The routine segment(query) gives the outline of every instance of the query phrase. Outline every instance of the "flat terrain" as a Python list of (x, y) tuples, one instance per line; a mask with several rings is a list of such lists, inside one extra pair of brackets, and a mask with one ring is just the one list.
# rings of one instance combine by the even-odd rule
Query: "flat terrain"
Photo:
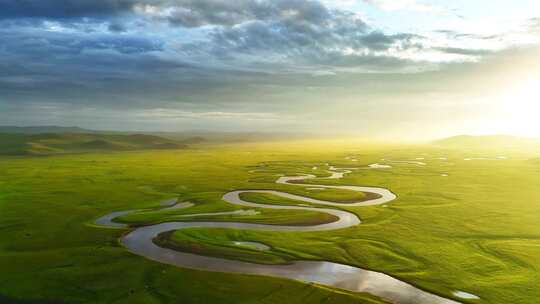
[[(540, 159), (537, 154), (511, 149), (482, 151), (476, 147), (465, 150), (452, 146), (412, 145), (392, 146), (333, 141), (317, 142), (293, 142), (228, 145), (201, 145), (186, 149), (64, 155), (42, 157), (0, 156), (0, 302), (29, 303), (160, 303), (252, 303), (383, 303), (370, 296), (282, 279), (187, 270), (153, 262), (127, 252), (116, 240), (128, 230), (100, 228), (93, 225), (95, 219), (113, 211), (150, 208), (119, 219), (127, 224), (142, 225), (181, 218), (185, 214), (232, 211), (244, 209), (221, 201), (222, 194), (235, 189), (272, 189), (337, 202), (348, 202), (363, 199), (361, 194), (346, 191), (311, 189), (273, 183), (280, 174), (293, 175), (300, 173), (328, 176), (326, 163), (340, 167), (362, 167), (374, 163), (388, 163), (392, 169), (357, 170), (339, 180), (325, 180), (323, 184), (342, 184), (386, 187), (399, 197), (385, 207), (341, 207), (357, 214), (363, 220), (361, 225), (341, 230), (324, 232), (271, 232), (200, 228), (188, 229), (167, 235), (159, 242), (191, 252), (256, 262), (283, 263), (297, 259), (326, 260), (383, 272), (450, 299), (453, 291), (461, 290), (478, 295), (481, 300), (458, 300), (465, 303), (538, 303), (540, 277)], [(260, 209), (253, 213), (213, 216), (208, 220), (241, 221), (273, 224), (305, 225), (333, 220), (321, 213)], [(160, 201), (173, 197), (193, 203), (193, 208), (157, 211)], [(249, 194), (249, 201), (278, 204), (296, 204), (271, 195)], [(231, 246), (234, 241), (257, 241), (272, 248), (263, 252), (247, 245)], [(393, 161), (409, 160), (426, 164), (397, 163)]]

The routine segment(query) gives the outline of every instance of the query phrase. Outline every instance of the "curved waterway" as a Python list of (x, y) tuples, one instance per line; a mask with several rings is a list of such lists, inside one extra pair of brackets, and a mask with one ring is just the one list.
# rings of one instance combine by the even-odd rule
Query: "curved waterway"
[[(302, 184), (303, 180), (319, 178), (312, 175), (303, 175), (299, 176), (283, 176), (278, 178), (276, 183), (307, 187), (342, 189), (372, 194), (373, 198), (353, 203), (339, 203), (315, 199), (274, 190), (239, 190), (229, 192), (223, 195), (223, 200), (231, 204), (254, 208), (282, 209), (287, 210), (307, 210), (327, 213), (335, 216), (339, 219), (330, 223), (307, 226), (295, 226), (203, 221), (199, 222), (169, 222), (136, 228), (122, 237), (121, 242), (130, 252), (155, 261), (180, 267), (208, 271), (225, 272), (278, 277), (320, 284), (356, 292), (365, 292), (381, 298), (391, 303), (400, 304), (455, 304), (459, 302), (426, 292), (412, 285), (385, 274), (348, 265), (326, 261), (314, 261), (302, 260), (283, 265), (265, 265), (181, 252), (157, 246), (152, 240), (161, 233), (192, 227), (225, 228), (272, 231), (324, 231), (347, 228), (362, 223), (357, 215), (347, 211), (330, 208), (318, 208), (306, 206), (291, 206), (262, 204), (245, 201), (239, 196), (243, 193), (264, 193), (304, 202), (332, 207), (342, 206), (351, 207), (382, 205), (396, 199), (396, 195), (384, 188), (341, 185)], [(122, 211), (109, 214), (96, 220), (96, 224), (112, 227), (124, 227), (124, 225), (113, 222), (114, 218), (135, 211)], [(358, 168), (338, 168), (331, 166), (328, 172), (332, 175), (326, 178), (338, 179)], [(190, 206), (183, 204), (182, 209)]]

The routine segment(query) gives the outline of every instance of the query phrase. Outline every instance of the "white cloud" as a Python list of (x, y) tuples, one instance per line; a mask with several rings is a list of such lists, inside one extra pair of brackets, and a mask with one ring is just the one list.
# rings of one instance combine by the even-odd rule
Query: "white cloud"
[(418, 1), (419, 0), (363, 0), (367, 3), (375, 6), (381, 9), (389, 11), (403, 10), (418, 11), (428, 12), (439, 11), (443, 10), (440, 7)]
[(144, 118), (174, 119), (220, 119), (263, 120), (276, 120), (280, 117), (273, 113), (259, 112), (229, 112), (219, 111), (199, 112), (187, 111), (175, 109), (156, 108), (154, 109), (143, 111), (137, 115)]
[(343, 9), (348, 9), (354, 7), (358, 2), (358, 0), (321, 0), (322, 3), (328, 7), (335, 7)]

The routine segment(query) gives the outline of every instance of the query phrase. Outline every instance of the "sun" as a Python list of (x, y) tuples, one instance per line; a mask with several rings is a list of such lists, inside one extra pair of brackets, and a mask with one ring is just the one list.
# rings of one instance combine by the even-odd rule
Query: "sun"
[(503, 106), (502, 121), (498, 123), (511, 133), (518, 135), (535, 137), (540, 136), (540, 78), (537, 79), (529, 80), (514, 86), (506, 91), (500, 96)]

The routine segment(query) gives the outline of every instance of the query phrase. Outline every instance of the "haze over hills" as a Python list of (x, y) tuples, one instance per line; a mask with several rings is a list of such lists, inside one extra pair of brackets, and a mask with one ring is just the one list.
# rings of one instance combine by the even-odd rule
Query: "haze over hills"
[[(318, 138), (317, 135), (311, 134), (288, 133), (238, 132), (187, 131), (179, 132), (141, 132), (119, 131), (105, 131), (91, 130), (78, 127), (48, 126), (31, 126), (27, 127), (15, 126), (0, 126), (0, 155), (43, 155), (100, 151), (123, 151), (149, 149), (183, 149), (204, 142), (211, 142), (215, 143), (224, 142), (255, 142), (263, 140), (312, 139)], [(486, 135), (482, 136), (464, 135), (460, 135), (432, 141), (435, 146), (454, 149), (463, 149), (486, 150), (492, 149), (515, 150), (525, 149), (530, 150), (540, 150), (540, 139), (505, 135)]]
[(248, 142), (290, 139), (317, 138), (321, 137), (321, 134), (296, 132), (274, 132), (250, 131), (240, 132), (217, 130), (194, 130), (172, 131), (156, 131), (134, 130), (100, 130), (88, 129), (74, 126), (70, 127), (47, 125), (42, 126), (0, 126), (0, 133), (29, 134), (58, 133), (60, 134), (65, 133), (108, 134), (125, 135), (142, 134), (153, 135), (173, 140), (190, 141), (185, 144), (202, 142), (200, 141), (223, 142)]
[(433, 144), (438, 147), (471, 151), (486, 152), (496, 151), (501, 152), (540, 152), (540, 139), (507, 135), (487, 135), (483, 136), (459, 135), (434, 141)]
[(10, 133), (29, 134), (52, 133), (93, 133), (98, 131), (87, 129), (82, 128), (74, 126), (72, 127), (56, 126), (50, 125), (52, 126), (23, 126), (25, 127), (17, 126), (0, 126), (0, 133)]
[(10, 133), (4, 133), (0, 135), (0, 154), (7, 155), (43, 155), (107, 151), (125, 151), (149, 149), (185, 149), (190, 145), (203, 142), (204, 138), (190, 138), (182, 140), (173, 140), (153, 135), (143, 134), (132, 134), (128, 135), (118, 134), (78, 133), (50, 133), (32, 134)]
[(488, 148), (494, 146), (514, 146), (521, 145), (540, 144), (540, 139), (534, 138), (523, 137), (508, 135), (482, 135), (478, 136), (470, 135), (459, 135), (438, 140), (433, 143), (438, 145), (450, 147), (462, 147), (469, 148), (480, 147), (484, 147)]

